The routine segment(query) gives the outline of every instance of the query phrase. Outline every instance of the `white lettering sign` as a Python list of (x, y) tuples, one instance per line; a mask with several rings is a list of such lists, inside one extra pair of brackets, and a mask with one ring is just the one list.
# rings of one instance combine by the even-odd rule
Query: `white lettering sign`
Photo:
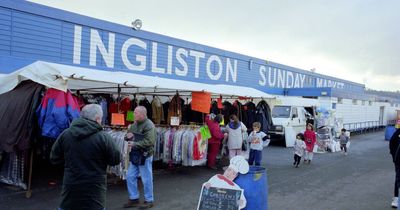
[[(214, 55), (213, 55), (211, 56), (210, 56), (207, 62), (206, 68), (208, 77), (213, 80), (219, 80), (222, 74), (222, 63), (219, 57)], [(211, 71), (211, 65), (214, 61), (217, 65), (218, 66), (217, 69), (218, 72), (214, 75)]]
[(141, 64), (137, 65), (132, 64), (128, 58), (128, 52), (127, 54), (129, 47), (130, 47), (134, 45), (138, 46), (145, 50), (147, 49), (147, 47), (146, 43), (138, 39), (134, 38), (129, 38), (131, 39), (126, 40), (123, 45), (121, 50), (121, 54), (122, 60), (124, 64), (128, 69), (133, 70), (142, 71), (146, 69), (146, 56), (140, 55), (136, 55), (136, 61), (140, 63)]
[(342, 82), (335, 81), (322, 78), (316, 78), (316, 87), (320, 88), (321, 87), (327, 87), (331, 88), (344, 89), (345, 84)]
[(105, 47), (104, 43), (103, 43), (97, 30), (91, 29), (90, 38), (90, 65), (92, 66), (96, 66), (97, 53), (97, 49), (99, 50), (105, 62), (107, 67), (112, 68), (114, 67), (114, 52), (115, 38), (115, 34), (113, 33), (109, 33), (108, 46), (108, 51)]
[(263, 86), (267, 86), (275, 88), (303, 88), (305, 85), (305, 81), (306, 75), (276, 68), (270, 67), (266, 68), (265, 66), (261, 65), (260, 65), (259, 69), (259, 73), (261, 78), (259, 81), (259, 85)]
[[(205, 71), (207, 77), (212, 80), (220, 80), (224, 78), (226, 82), (237, 83), (238, 65), (238, 59), (227, 58), (216, 55), (209, 55), (206, 61), (206, 53), (194, 50), (187, 50), (183, 48), (177, 48), (168, 44), (166, 52), (160, 52), (160, 43), (152, 41), (150, 49), (146, 45), (151, 44), (137, 38), (129, 38), (122, 42), (120, 54), (123, 65), (129, 70), (142, 71), (148, 70), (156, 74), (173, 74), (184, 77), (188, 76), (189, 72), (193, 70), (194, 78), (200, 78), (201, 71)], [(101, 35), (98, 29), (90, 29), (90, 44), (89, 65), (94, 66), (99, 65), (98, 54), (104, 61), (106, 67), (110, 68), (114, 68), (115, 52), (115, 34), (103, 31)], [(83, 27), (75, 24), (74, 30), (73, 64), (81, 64), (82, 50), (82, 35)], [(137, 47), (144, 50), (142, 54), (138, 54)], [(101, 37), (108, 37), (107, 44)], [(151, 61), (147, 67), (147, 59)], [(132, 52), (137, 54), (132, 58)], [(194, 62), (190, 62), (193, 58)], [(151, 50), (150, 53), (146, 50)], [(221, 76), (225, 73), (224, 77)], [(134, 50), (129, 49), (134, 48)]]
[[(174, 75), (182, 77), (201, 78), (207, 78), (214, 81), (237, 83), (238, 77), (238, 65), (241, 70), (241, 76), (244, 81), (239, 85), (249, 85), (254, 87), (258, 78), (258, 85), (265, 87), (278, 88), (282, 88), (327, 87), (340, 89), (349, 88), (345, 83), (339, 81), (316, 77), (297, 72), (261, 64), (258, 69), (259, 75), (257, 79), (257, 73), (252, 72), (253, 66), (257, 64), (251, 60), (249, 66), (247, 66), (247, 61), (239, 60), (220, 55), (211, 54), (191, 49), (187, 49), (153, 41), (149, 41), (131, 37), (124, 40), (118, 37), (121, 43), (116, 44), (116, 34), (109, 32), (75, 25), (74, 29), (72, 61), (75, 64), (81, 64), (84, 60), (91, 66), (103, 65), (109, 68), (114, 68), (115, 63), (122, 63), (127, 69), (137, 71), (148, 71), (154, 74), (159, 74)], [(82, 43), (84, 30), (88, 30), (90, 34), (89, 39), (89, 43)], [(89, 48), (89, 55), (82, 54), (84, 48)], [(121, 49), (115, 49), (115, 47), (121, 47)], [(97, 59), (99, 55), (102, 59)], [(115, 59), (121, 59), (116, 62)], [(252, 83), (254, 78), (255, 84)], [(245, 70), (242, 66), (246, 66)]]

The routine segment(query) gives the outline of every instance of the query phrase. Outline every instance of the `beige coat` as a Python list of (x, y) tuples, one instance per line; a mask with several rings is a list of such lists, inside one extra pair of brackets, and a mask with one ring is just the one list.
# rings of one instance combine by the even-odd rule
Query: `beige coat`
[(152, 102), (151, 104), (152, 106), (152, 119), (155, 124), (160, 124), (161, 122), (164, 118), (164, 114), (163, 107), (161, 101), (158, 97), (155, 97)]

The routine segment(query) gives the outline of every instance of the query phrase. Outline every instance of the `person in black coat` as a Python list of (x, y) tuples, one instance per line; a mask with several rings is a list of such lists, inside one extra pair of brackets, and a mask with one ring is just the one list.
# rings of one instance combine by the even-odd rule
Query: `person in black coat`
[(394, 189), (394, 196), (391, 205), (393, 208), (397, 208), (398, 204), (398, 198), (400, 183), (400, 150), (399, 146), (400, 142), (400, 129), (397, 129), (390, 139), (389, 146), (391, 156), (395, 166), (395, 171), (396, 175)]
[(108, 165), (113, 166), (119, 164), (121, 160), (121, 154), (110, 135), (104, 132), (101, 123), (103, 114), (101, 106), (96, 104), (91, 104), (83, 107), (79, 118), (73, 121), (68, 129), (61, 133), (54, 144), (51, 151), (50, 159), (53, 164), (63, 164), (65, 168), (61, 193), (61, 203), (58, 209), (68, 210), (72, 209), (89, 210), (97, 210), (106, 208), (106, 201), (107, 177), (106, 170)]

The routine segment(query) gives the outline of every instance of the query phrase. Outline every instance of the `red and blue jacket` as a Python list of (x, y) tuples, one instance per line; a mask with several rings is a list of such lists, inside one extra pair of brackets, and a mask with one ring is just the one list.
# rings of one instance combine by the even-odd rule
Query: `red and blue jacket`
[(80, 110), (78, 102), (76, 98), (72, 95), (70, 91), (65, 92), (51, 88), (49, 88), (43, 98), (41, 103), (36, 112), (38, 117), (39, 125), (41, 129), (41, 135), (47, 137), (56, 139), (65, 129), (69, 127), (71, 122), (75, 119), (79, 118), (80, 114)]

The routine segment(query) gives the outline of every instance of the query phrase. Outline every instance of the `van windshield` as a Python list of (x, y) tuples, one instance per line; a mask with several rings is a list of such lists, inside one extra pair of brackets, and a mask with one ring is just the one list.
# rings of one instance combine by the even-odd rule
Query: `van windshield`
[(290, 106), (275, 106), (272, 111), (272, 117), (275, 118), (289, 118), (290, 114)]

